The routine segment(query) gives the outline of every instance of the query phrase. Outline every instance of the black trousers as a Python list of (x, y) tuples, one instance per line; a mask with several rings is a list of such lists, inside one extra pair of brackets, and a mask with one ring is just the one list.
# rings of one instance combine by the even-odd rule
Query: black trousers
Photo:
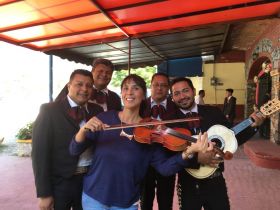
[(230, 210), (230, 207), (225, 180), (222, 174), (216, 177), (212, 178), (201, 179), (197, 179), (193, 177), (183, 170), (178, 176), (178, 182), (177, 191), (179, 200), (180, 210), (201, 210), (202, 206), (206, 210)]
[(152, 210), (153, 208), (153, 203), (155, 195), (155, 191), (156, 189), (156, 194), (158, 205), (158, 209), (161, 210), (172, 210), (174, 192), (175, 184), (175, 175), (171, 176), (165, 177), (159, 174), (154, 168), (150, 167), (147, 174), (146, 175), (142, 188), (141, 201), (141, 210)]
[(82, 210), (82, 206), (81, 202), (82, 198), (83, 180), (83, 174), (78, 174), (80, 175), (75, 175), (69, 178), (56, 177), (53, 179), (54, 207), (55, 210)]

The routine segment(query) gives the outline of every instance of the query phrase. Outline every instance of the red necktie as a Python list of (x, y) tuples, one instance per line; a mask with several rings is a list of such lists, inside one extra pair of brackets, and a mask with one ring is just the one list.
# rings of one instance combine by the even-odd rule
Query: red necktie
[(87, 112), (85, 108), (85, 107), (80, 106), (76, 106), (71, 108), (70, 108), (68, 112), (68, 113), (72, 119), (74, 119), (79, 125), (82, 120), (86, 120)]
[(103, 92), (95, 89), (93, 89), (92, 96), (91, 95), (91, 100), (97, 100), (95, 101), (99, 104), (103, 104), (106, 103), (106, 93)]
[(157, 119), (159, 115), (160, 118), (161, 120), (166, 111), (163, 105), (154, 105), (151, 110), (151, 114), (154, 119)]

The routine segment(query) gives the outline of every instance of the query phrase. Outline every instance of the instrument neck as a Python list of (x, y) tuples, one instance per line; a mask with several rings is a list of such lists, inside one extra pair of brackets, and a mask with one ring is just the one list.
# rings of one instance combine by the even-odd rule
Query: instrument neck
[(191, 136), (186, 135), (182, 133), (178, 132), (177, 131), (170, 128), (166, 128), (166, 129), (165, 131), (169, 134), (173, 136), (177, 137), (181, 139), (183, 139), (190, 142), (194, 143), (198, 140), (197, 139)]
[[(179, 138), (187, 141), (192, 143), (196, 143), (197, 141), (197, 139), (191, 136), (186, 135), (176, 131), (177, 130), (170, 129), (172, 128), (168, 128), (167, 127), (166, 132), (169, 134)], [(224, 157), (224, 154), (218, 147), (214, 146), (213, 150), (217, 152), (221, 157)]]
[[(245, 120), (238, 124), (232, 128), (230, 129), (233, 130), (235, 135), (239, 134), (241, 132), (247, 128), (254, 123), (254, 119), (253, 118), (249, 118)], [(262, 116), (264, 115), (261, 112), (257, 112), (256, 115), (261, 117)]]
[(253, 119), (249, 118), (245, 120), (238, 124), (232, 128), (230, 129), (233, 130), (235, 135), (239, 134), (241, 132), (251, 125), (254, 122)]

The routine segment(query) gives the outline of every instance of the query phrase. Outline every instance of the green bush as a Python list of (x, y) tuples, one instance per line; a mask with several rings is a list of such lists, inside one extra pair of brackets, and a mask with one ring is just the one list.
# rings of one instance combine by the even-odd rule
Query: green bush
[(27, 123), (24, 127), (20, 128), (17, 134), (16, 133), (16, 138), (19, 139), (24, 140), (31, 139), (32, 137), (32, 131), (34, 122), (29, 122), (31, 123)]

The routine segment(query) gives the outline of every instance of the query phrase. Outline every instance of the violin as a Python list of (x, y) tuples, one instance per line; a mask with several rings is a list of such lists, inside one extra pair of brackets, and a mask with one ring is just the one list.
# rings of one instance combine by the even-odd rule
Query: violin
[[(120, 135), (126, 137), (131, 140), (134, 138), (137, 142), (142, 143), (151, 144), (155, 142), (161, 144), (168, 149), (172, 151), (182, 151), (188, 146), (192, 143), (196, 143), (197, 139), (191, 136), (191, 132), (189, 130), (182, 128), (175, 128), (173, 129), (165, 126), (165, 124), (175, 123), (180, 122), (184, 122), (200, 120), (197, 116), (192, 118), (187, 118), (171, 120), (167, 120), (163, 121), (153, 120), (150, 118), (143, 119), (140, 123), (135, 124), (115, 125), (108, 126), (103, 130), (111, 130), (127, 128), (134, 128), (133, 135), (126, 134), (123, 130)], [(228, 152), (224, 153), (219, 147), (214, 146), (214, 151), (222, 158), (228, 160), (232, 158), (232, 153)], [(91, 129), (84, 128), (89, 131)]]
[[(187, 129), (183, 128), (174, 128), (174, 129), (167, 127), (163, 124), (159, 124), (161, 125), (155, 125), (136, 127), (134, 129), (134, 138), (137, 142), (151, 144), (155, 142), (163, 145), (163, 146), (172, 151), (182, 151), (188, 146), (192, 143), (194, 143), (198, 140), (195, 137), (191, 136), (191, 132)], [(218, 157), (228, 160), (232, 158), (232, 154), (226, 150), (225, 154), (219, 147), (215, 146), (214, 147), (214, 152), (220, 156)], [(157, 122), (159, 121), (153, 120), (150, 122)], [(163, 122), (165, 121), (160, 121)]]
[[(186, 135), (190, 137), (191, 133), (188, 129), (183, 129), (179, 128), (171, 129), (167, 127), (163, 124), (157, 125), (158, 124), (152, 125), (154, 124), (147, 126), (145, 126), (135, 127), (133, 131), (135, 140), (140, 143), (144, 143), (148, 144), (157, 143), (161, 144), (168, 149), (172, 151), (182, 151), (191, 143), (179, 137), (182, 135)], [(157, 120), (149, 119), (148, 118), (143, 120), (147, 120), (150, 122), (158, 122)]]

